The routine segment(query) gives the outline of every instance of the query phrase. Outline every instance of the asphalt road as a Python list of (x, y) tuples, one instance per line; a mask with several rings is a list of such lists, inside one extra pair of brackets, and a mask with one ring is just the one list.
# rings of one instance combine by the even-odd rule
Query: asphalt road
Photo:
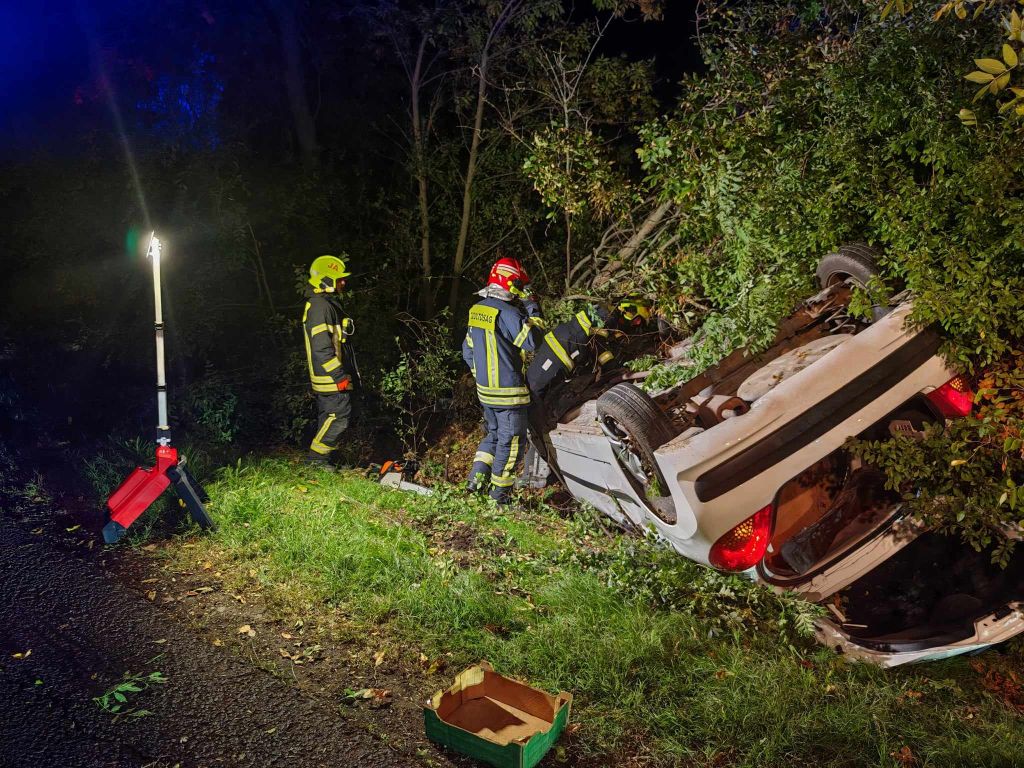
[[(0, 516), (0, 768), (46, 768), (162, 766), (288, 766), (292, 768), (323, 766), (397, 767), (421, 764), (397, 752), (344, 718), (327, 704), (306, 697), (285, 682), (206, 643), (158, 609), (105, 574), (96, 563), (76, 557), (42, 535), (35, 535)], [(137, 705), (153, 712), (147, 717), (115, 719), (91, 700), (128, 672), (149, 673), (158, 669), (168, 682), (138, 695)], [(32, 653), (18, 660), (14, 654)]]

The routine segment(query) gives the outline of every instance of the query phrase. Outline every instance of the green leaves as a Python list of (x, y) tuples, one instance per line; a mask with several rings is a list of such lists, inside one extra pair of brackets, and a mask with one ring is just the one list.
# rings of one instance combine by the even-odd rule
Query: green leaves
[(895, 10), (899, 16), (903, 16), (911, 9), (912, 5), (908, 0), (886, 0), (881, 12), (880, 17), (883, 21)]
[(631, 206), (635, 194), (625, 178), (616, 169), (606, 144), (588, 128), (575, 129), (553, 124), (545, 130), (534, 134), (530, 153), (524, 162), (523, 169), (546, 205), (552, 210), (549, 218), (554, 219), (558, 215), (577, 216), (591, 210), (598, 214), (609, 215), (615, 208)]
[(155, 671), (145, 675), (125, 672), (122, 681), (118, 683), (93, 700), (100, 709), (116, 717), (123, 716), (139, 718), (154, 714), (149, 710), (128, 706), (131, 698), (153, 686), (166, 684), (168, 680), (162, 672)]
[(958, 112), (958, 117), (965, 126), (973, 126), (977, 125), (977, 117), (974, 111), (964, 108)]
[[(972, 101), (976, 102), (986, 95), (995, 95), (1010, 86), (1013, 70), (1019, 66), (1019, 51), (1008, 42), (1003, 42), (1000, 53), (1002, 59), (990, 58), (973, 59), (978, 69), (964, 76), (967, 81), (983, 86), (974, 94)], [(1021, 28), (1023, 22), (1017, 11), (1013, 10), (1010, 15), (1002, 18), (1002, 24), (1007, 32), (1007, 39), (1012, 42), (1024, 42), (1024, 33)], [(935, 19), (939, 19), (950, 7), (956, 5), (958, 16), (962, 7), (961, 3), (946, 3), (935, 15)], [(1000, 105), (998, 110), (1000, 114), (1008, 112), (1017, 102), (1017, 97)], [(976, 7), (975, 17), (991, 3), (982, 1)], [(965, 121), (961, 114), (961, 121), (974, 126), (977, 122), (976, 118), (971, 122)], [(1017, 116), (1024, 115), (1024, 108), (1014, 112)]]
[(1008, 18), (1003, 21), (1007, 32), (1007, 40), (1014, 41), (1024, 42), (1024, 32), (1022, 32), (1022, 19), (1016, 10), (1013, 10)]
[(902, 491), (913, 513), (935, 529), (958, 535), (977, 550), (995, 543), (992, 553), (993, 562), (1005, 565), (1016, 543), (1003, 534), (1007, 527), (1019, 526), (1024, 520), (1024, 511), (1019, 506), (1017, 479), (1024, 473), (1024, 349), (1009, 354), (987, 370), (978, 383), (975, 412), (969, 417), (927, 426), (923, 440), (915, 441), (900, 438), (884, 441), (852, 443), (851, 450), (885, 471), (888, 487)]

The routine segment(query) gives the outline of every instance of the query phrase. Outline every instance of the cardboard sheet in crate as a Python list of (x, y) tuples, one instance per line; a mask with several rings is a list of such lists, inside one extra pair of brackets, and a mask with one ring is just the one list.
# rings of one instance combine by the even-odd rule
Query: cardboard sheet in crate
[(537, 765), (565, 728), (571, 707), (572, 695), (563, 691), (555, 696), (494, 672), (490, 664), (483, 661), (461, 673), (447, 691), (439, 691), (428, 703), (424, 710), (426, 734), (433, 741), (499, 768), (532, 768)]

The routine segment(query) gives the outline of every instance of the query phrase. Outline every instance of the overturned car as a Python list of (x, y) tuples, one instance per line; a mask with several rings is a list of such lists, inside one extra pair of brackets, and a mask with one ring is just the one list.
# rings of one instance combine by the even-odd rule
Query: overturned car
[[(649, 394), (635, 385), (645, 374), (618, 370), (561, 401), (544, 435), (542, 451), (570, 493), (617, 521), (655, 532), (685, 557), (725, 571), (742, 572), (773, 589), (793, 591), (826, 606), (829, 615), (817, 623), (818, 639), (841, 653), (887, 666), (939, 658), (980, 649), (1024, 632), (1024, 551), (1004, 569), (956, 539), (931, 532), (906, 512), (898, 495), (886, 490), (881, 472), (862, 464), (843, 448), (849, 437), (876, 439), (889, 435), (916, 436), (927, 422), (962, 417), (971, 411), (971, 383), (950, 370), (938, 353), (941, 340), (933, 330), (915, 328), (906, 323), (913, 299), (901, 294), (887, 307), (875, 307), (869, 320), (853, 318), (847, 308), (854, 285), (866, 285), (877, 269), (871, 248), (855, 243), (823, 258), (816, 273), (820, 290), (782, 324), (770, 349), (753, 357), (740, 350), (686, 382)], [(668, 352), (669, 361), (685, 363), (690, 345), (683, 341)]]

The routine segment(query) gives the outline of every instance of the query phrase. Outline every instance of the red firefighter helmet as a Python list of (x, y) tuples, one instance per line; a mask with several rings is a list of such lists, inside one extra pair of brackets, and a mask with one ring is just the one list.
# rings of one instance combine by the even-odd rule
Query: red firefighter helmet
[(527, 286), (530, 281), (525, 269), (518, 259), (507, 257), (502, 257), (495, 262), (491, 270), (488, 280), (488, 285), (493, 284), (511, 292), (514, 282), (520, 286)]

